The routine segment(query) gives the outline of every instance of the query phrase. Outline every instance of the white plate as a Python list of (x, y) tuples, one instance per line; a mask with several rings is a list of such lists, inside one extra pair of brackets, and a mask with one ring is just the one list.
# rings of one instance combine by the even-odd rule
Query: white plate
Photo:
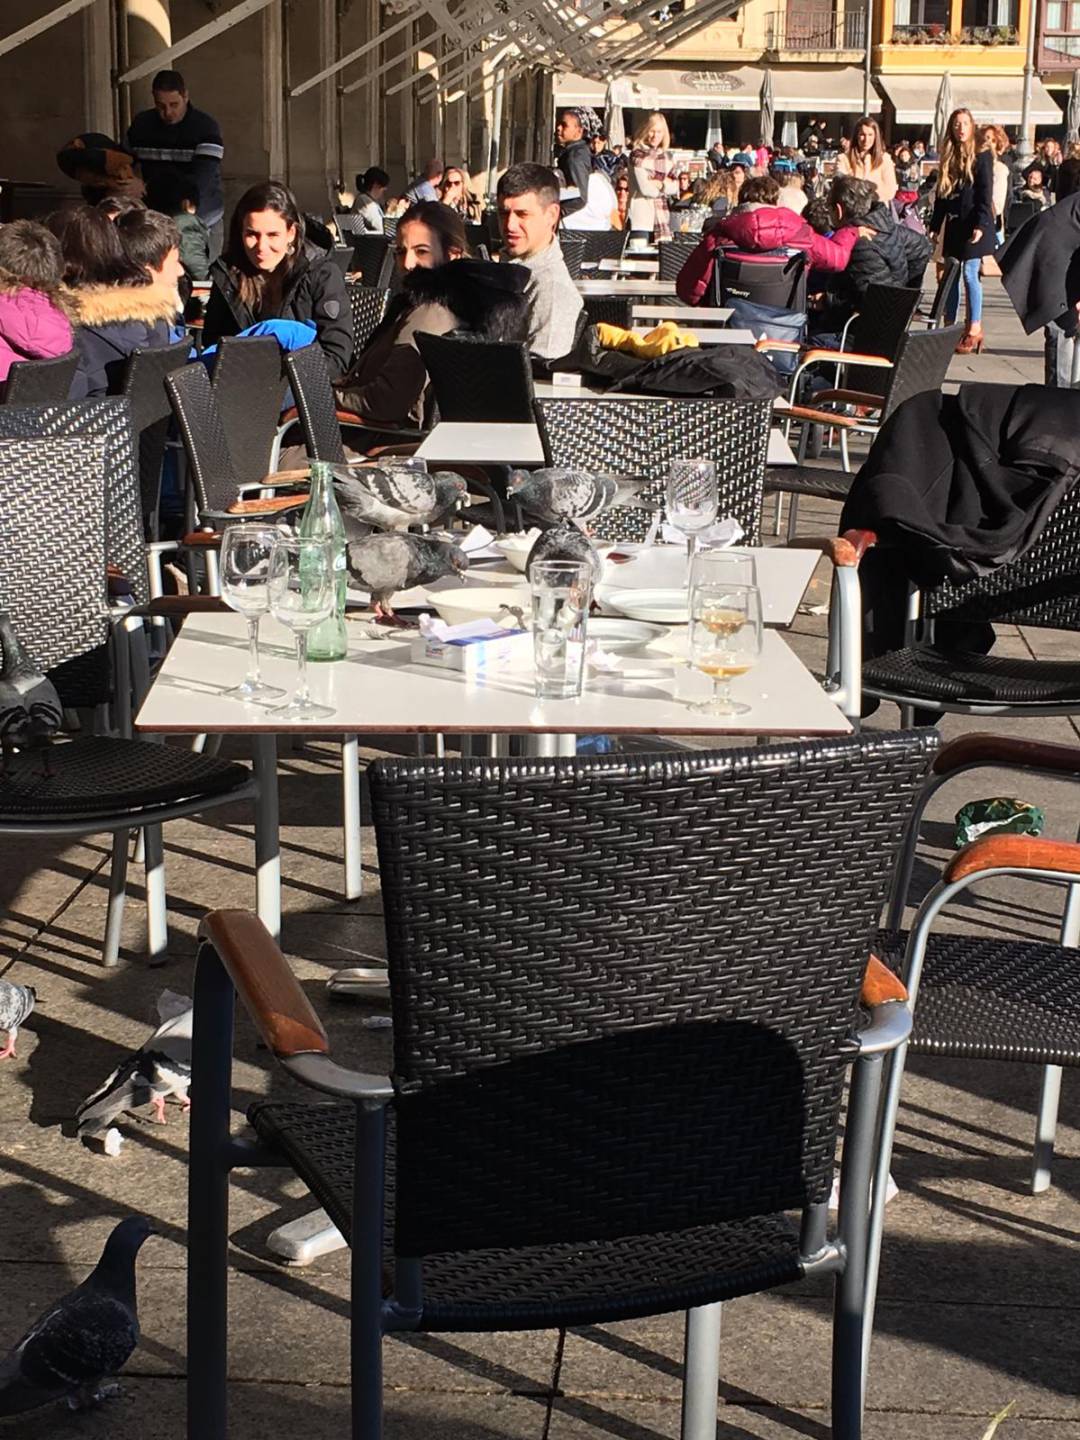
[(622, 653), (642, 648), (665, 633), (659, 626), (631, 620), (595, 616), (589, 618), (587, 632), (589, 641), (595, 641), (601, 649), (613, 653)]
[(596, 598), (606, 607), (632, 620), (655, 623), (684, 625), (688, 623), (688, 597), (686, 589), (634, 589), (603, 585), (596, 588)]

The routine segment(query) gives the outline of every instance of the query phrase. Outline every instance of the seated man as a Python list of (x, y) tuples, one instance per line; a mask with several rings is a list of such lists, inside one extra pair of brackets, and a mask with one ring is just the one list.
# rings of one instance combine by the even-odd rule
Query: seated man
[(931, 252), (929, 239), (897, 221), (892, 207), (881, 201), (874, 182), (844, 175), (834, 180), (827, 199), (839, 223), (833, 239), (838, 240), (853, 233), (857, 236), (847, 267), (837, 283), (829, 287), (834, 322), (841, 317), (833, 328), (840, 329), (850, 313), (860, 308), (870, 283), (920, 289)]
[(583, 303), (566, 266), (556, 235), (560, 217), (559, 183), (552, 169), (536, 164), (524, 163), (511, 166), (498, 181), (497, 204), (504, 244), (502, 258), (529, 270), (526, 298), (528, 306), (528, 343), (531, 354), (548, 361), (567, 355), (573, 348)]

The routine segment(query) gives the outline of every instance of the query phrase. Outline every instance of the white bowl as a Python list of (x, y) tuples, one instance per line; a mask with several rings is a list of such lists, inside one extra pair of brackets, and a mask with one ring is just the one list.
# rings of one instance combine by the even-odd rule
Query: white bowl
[(502, 537), (494, 541), (494, 547), (508, 560), (512, 567), (521, 573), (525, 573), (527, 560), (539, 532), (534, 532), (527, 534), (515, 534)]
[(464, 624), (486, 618), (514, 627), (517, 623), (517, 617), (509, 613), (502, 607), (507, 606), (520, 610), (527, 617), (530, 607), (530, 596), (526, 587), (509, 587), (474, 586), (428, 592), (425, 602), (433, 607), (448, 625)]

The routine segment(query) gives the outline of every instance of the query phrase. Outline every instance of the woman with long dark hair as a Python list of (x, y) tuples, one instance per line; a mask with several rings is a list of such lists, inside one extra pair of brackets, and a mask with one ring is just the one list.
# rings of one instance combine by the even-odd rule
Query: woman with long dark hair
[(870, 180), (877, 187), (879, 199), (888, 204), (894, 199), (898, 186), (893, 159), (886, 151), (878, 122), (869, 116), (862, 116), (851, 130), (849, 149), (837, 158), (836, 173), (850, 175), (856, 178)]
[(306, 239), (304, 219), (289, 189), (272, 181), (253, 186), (242, 196), (233, 213), (224, 254), (211, 266), (212, 289), (204, 322), (204, 340), (208, 346), (224, 336), (237, 335), (261, 321), (283, 319), (314, 325), (316, 341), (325, 353), (332, 378), (342, 375), (351, 361), (353, 345), (351, 314), (342, 274), (326, 252)]
[[(993, 155), (990, 149), (978, 149), (973, 115), (963, 106), (951, 114), (941, 152), (935, 203), (930, 228), (932, 235), (942, 235), (942, 256), (961, 260), (967, 315), (966, 331), (956, 350), (959, 354), (978, 353), (983, 349), (981, 259), (996, 249), (993, 201)], [(954, 288), (946, 312), (947, 323), (954, 323), (959, 309), (959, 290)]]

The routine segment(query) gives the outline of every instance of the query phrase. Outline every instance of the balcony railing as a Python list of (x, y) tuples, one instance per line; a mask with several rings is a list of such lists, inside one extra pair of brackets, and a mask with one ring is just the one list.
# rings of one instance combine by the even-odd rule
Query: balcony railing
[(766, 17), (766, 47), (772, 51), (857, 51), (865, 49), (866, 11), (856, 10), (841, 12), (797, 12), (790, 14), (786, 11), (770, 12)]
[(1019, 33), (1014, 25), (977, 26), (965, 26), (958, 32), (950, 32), (943, 23), (924, 23), (894, 26), (892, 40), (894, 45), (916, 45), (949, 47), (975, 45), (986, 46), (1015, 45), (1020, 44)]

